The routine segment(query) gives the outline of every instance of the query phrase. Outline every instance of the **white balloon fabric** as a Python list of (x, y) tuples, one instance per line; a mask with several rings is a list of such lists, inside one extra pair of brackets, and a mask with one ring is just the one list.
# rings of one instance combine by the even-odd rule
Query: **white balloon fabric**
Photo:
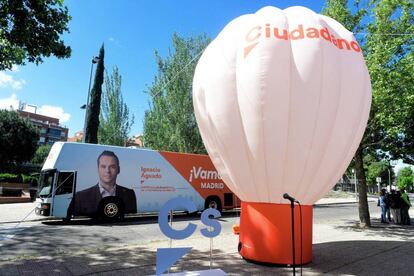
[(273, 7), (264, 7), (255, 13), (241, 16), (230, 22), (205, 50), (198, 63), (193, 82), (193, 99), (196, 117), (203, 141), (212, 160), (224, 181), (240, 199), (247, 202), (286, 203), (282, 195), (287, 192), (305, 205), (311, 205), (326, 194), (345, 171), (359, 144), (367, 123), (371, 101), (371, 87), (369, 75), (361, 50), (352, 33), (334, 20), (303, 7), (291, 7), (284, 10)]

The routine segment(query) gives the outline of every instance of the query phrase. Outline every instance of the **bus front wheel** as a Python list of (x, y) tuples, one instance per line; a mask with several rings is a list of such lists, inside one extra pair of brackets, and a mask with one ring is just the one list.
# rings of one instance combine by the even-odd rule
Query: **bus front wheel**
[(100, 206), (100, 214), (102, 218), (110, 220), (113, 219), (119, 218), (123, 218), (124, 214), (122, 204), (120, 201), (113, 198), (104, 198), (101, 203)]

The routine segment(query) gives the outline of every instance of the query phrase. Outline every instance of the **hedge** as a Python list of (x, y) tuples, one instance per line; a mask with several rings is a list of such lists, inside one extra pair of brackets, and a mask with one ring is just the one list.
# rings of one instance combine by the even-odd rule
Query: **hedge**
[(1, 173), (0, 174), (0, 182), (17, 183), (29, 183), (37, 185), (38, 177), (36, 176), (27, 175), (21, 174)]

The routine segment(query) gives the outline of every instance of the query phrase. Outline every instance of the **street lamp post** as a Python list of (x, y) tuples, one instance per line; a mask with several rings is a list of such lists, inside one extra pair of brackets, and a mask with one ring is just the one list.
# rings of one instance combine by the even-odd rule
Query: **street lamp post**
[(87, 99), (87, 103), (80, 108), (85, 109), (85, 114), (83, 131), (82, 142), (85, 143), (86, 131), (86, 126), (89, 113), (89, 106), (90, 94), (91, 82), (93, 70), (93, 65), (97, 63), (99, 61), (99, 57), (93, 57), (91, 61), (91, 66), (89, 83), (88, 88)]
[(378, 194), (381, 190), (381, 179), (382, 181), (381, 177), (376, 177), (376, 180), (378, 188)]
[(388, 167), (388, 182), (389, 186), (388, 184), (389, 188), (389, 193), (391, 193), (391, 179), (390, 174), (390, 170)]
[(355, 193), (356, 200), (358, 200), (358, 192), (357, 185), (356, 170), (354, 169), (350, 170), (352, 171), (354, 177)]
[(389, 188), (389, 192), (391, 192), (392, 185), (391, 180), (390, 167), (393, 168), (394, 164), (395, 166), (397, 161), (393, 160), (391, 161), (389, 161), (388, 174), (388, 180)]

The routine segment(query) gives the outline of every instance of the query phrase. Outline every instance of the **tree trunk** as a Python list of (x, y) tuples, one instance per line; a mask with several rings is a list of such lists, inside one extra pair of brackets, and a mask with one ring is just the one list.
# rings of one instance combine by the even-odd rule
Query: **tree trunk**
[(363, 228), (369, 227), (371, 226), (369, 210), (367, 196), (367, 189), (365, 173), (363, 166), (363, 158), (362, 149), (360, 145), (354, 156), (355, 160), (356, 172), (356, 177), (358, 181), (358, 188), (359, 200), (358, 207), (360, 223), (360, 227)]

